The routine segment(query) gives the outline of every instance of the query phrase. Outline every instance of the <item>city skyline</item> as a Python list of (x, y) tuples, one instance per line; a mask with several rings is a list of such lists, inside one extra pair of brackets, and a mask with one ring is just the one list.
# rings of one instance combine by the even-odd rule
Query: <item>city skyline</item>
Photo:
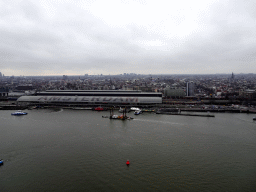
[(242, 76), (242, 77), (250, 75), (256, 75), (255, 73), (235, 73), (237, 74), (231, 73), (224, 73), (206, 74), (142, 74), (132, 73), (114, 74), (105, 74), (107, 75), (101, 74), (91, 74), (93, 75), (87, 74), (82, 74), (68, 75), (64, 74), (54, 75), (8, 75), (2, 74), (0, 71), (0, 78), (4, 78), (4, 77), (8, 78), (17, 77), (15, 78), (26, 77), (57, 77), (65, 79), (66, 78), (79, 77), (83, 78), (84, 77), (98, 77), (102, 76), (103, 77), (114, 77), (116, 76), (121, 77), (119, 76), (128, 77), (136, 77), (136, 76), (140, 77), (144, 76), (145, 77), (150, 76), (155, 77), (155, 76), (159, 77), (168, 76), (192, 76), (190, 77), (197, 76), (225, 76), (229, 78), (235, 78), (235, 76)]
[(11, 2), (7, 1), (0, 1), (0, 12), (1, 16), (0, 23), (1, 28), (0, 33), (0, 72), (6, 76), (39, 76), (62, 75), (96, 75), (100, 74), (107, 75), (113, 75), (126, 73), (149, 74), (222, 74), (256, 73), (255, 67), (256, 41), (256, 15), (254, 11), (256, 7), (256, 2), (252, 1), (188, 1), (184, 0), (179, 2), (173, 1), (103, 1), (99, 0), (91, 1), (29, 1), (22, 1), (16, 0)]

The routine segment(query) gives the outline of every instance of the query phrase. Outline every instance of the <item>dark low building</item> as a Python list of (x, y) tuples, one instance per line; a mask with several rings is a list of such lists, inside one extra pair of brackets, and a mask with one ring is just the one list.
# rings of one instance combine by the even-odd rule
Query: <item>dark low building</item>
[(0, 87), (0, 97), (7, 97), (9, 92), (9, 89), (5, 87)]
[(35, 88), (33, 86), (29, 85), (23, 85), (21, 86), (17, 86), (15, 89), (15, 91), (27, 91), (32, 90)]

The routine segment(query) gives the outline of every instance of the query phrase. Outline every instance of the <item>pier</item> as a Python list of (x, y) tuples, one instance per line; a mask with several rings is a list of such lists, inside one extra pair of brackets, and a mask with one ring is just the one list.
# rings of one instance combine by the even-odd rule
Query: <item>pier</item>
[(205, 114), (207, 115), (203, 114), (188, 114), (174, 113), (166, 114), (168, 113), (164, 113), (162, 114), (170, 115), (174, 115), (187, 116), (192, 116), (205, 117), (215, 117), (215, 115)]

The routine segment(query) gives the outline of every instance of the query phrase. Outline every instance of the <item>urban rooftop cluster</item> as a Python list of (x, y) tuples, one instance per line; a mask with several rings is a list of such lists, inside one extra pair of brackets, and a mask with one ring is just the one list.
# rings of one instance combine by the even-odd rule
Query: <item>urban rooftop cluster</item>
[(143, 75), (132, 73), (133, 74), (107, 75), (89, 75), (87, 74), (79, 76), (69, 76), (65, 75), (61, 76), (5, 76), (0, 73), (0, 88), (1, 96), (7, 96), (4, 92), (8, 92), (8, 96), (13, 96), (17, 95), (32, 94), (35, 92), (50, 90), (139, 90), (143, 92), (161, 92), (166, 99), (179, 99), (190, 96), (192, 97), (205, 98), (245, 99), (254, 100), (256, 99), (256, 74), (226, 74), (192, 75), (157, 75), (151, 74), (147, 75)]

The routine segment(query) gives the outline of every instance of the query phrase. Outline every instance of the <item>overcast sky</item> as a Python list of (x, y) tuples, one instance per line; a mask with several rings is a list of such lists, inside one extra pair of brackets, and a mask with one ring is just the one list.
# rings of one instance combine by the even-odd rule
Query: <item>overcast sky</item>
[(125, 73), (154, 74), (203, 74), (226, 73), (256, 73), (256, 0), (137, 0), (26, 0), (0, 0), (0, 71), (7, 76), (14, 75), (51, 75), (118, 74)]

